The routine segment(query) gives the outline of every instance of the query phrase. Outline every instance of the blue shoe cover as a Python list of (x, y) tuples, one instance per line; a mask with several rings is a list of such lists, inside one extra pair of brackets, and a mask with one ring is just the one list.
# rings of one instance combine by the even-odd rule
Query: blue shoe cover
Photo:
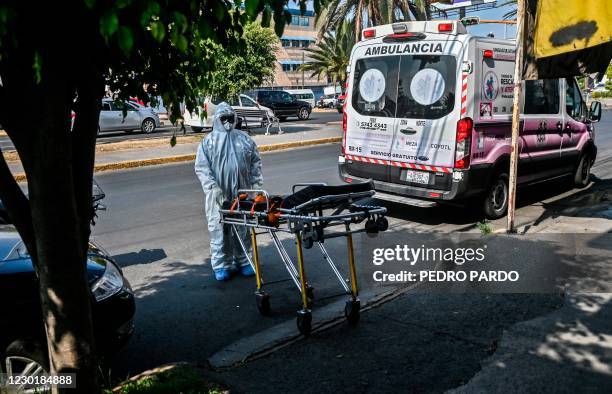
[(215, 272), (215, 277), (217, 281), (226, 281), (230, 280), (231, 275), (228, 269), (220, 269), (216, 271)]
[(240, 269), (240, 271), (242, 275), (247, 277), (255, 275), (255, 273), (253, 269), (250, 264), (249, 264), (242, 266)]

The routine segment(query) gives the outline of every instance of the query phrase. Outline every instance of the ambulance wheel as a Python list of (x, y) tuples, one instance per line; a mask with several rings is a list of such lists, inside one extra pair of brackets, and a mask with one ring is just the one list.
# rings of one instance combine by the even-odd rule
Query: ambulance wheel
[(300, 310), (297, 314), (297, 326), (300, 333), (306, 337), (310, 335), (312, 327), (312, 316), (310, 310)]
[(270, 313), (271, 309), (270, 302), (270, 295), (262, 291), (255, 293), (257, 306), (259, 313), (264, 316), (268, 316)]
[(574, 173), (574, 186), (578, 188), (582, 188), (586, 187), (589, 183), (590, 177), (590, 173), (592, 161), (590, 156), (586, 154), (582, 155), (578, 165)]
[(353, 325), (353, 326), (357, 324), (360, 318), (360, 301), (358, 300), (348, 299), (345, 305), (345, 316), (349, 324)]
[(509, 190), (508, 183), (508, 174), (499, 172), (495, 175), (485, 195), (483, 206), (483, 208), (486, 218), (494, 220), (503, 217), (506, 213), (508, 205)]
[(384, 217), (380, 216), (376, 221), (376, 224), (379, 231), (386, 231), (388, 228), (388, 220)]

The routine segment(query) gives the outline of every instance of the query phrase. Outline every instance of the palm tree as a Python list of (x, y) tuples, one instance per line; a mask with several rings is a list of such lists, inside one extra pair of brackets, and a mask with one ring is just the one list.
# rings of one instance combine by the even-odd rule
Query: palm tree
[(362, 30), (365, 27), (391, 23), (399, 21), (412, 20), (427, 20), (430, 16), (430, 0), (331, 0), (320, 14), (317, 14), (315, 24), (320, 22), (320, 35), (323, 36), (326, 32), (338, 30), (345, 21), (353, 21), (354, 30), (353, 32), (356, 42), (360, 39)]
[(352, 21), (345, 21), (337, 31), (325, 35), (314, 48), (309, 48), (305, 49), (309, 60), (300, 67), (300, 69), (311, 73), (310, 77), (315, 77), (319, 78), (324, 77), (332, 81), (334, 87), (339, 82), (343, 90), (347, 76), (346, 70), (349, 64), (349, 59), (351, 50), (355, 42), (354, 39)]

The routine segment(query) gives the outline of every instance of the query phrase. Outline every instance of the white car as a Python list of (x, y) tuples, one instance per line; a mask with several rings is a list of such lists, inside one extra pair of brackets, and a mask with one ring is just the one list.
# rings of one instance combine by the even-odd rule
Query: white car
[[(155, 129), (161, 125), (159, 117), (152, 108), (143, 106), (133, 102), (118, 103), (110, 99), (103, 99), (99, 120), (99, 125), (98, 134), (101, 132), (122, 130), (129, 133), (133, 130), (139, 130), (145, 133), (152, 133)], [(127, 106), (127, 111), (124, 117), (122, 104)]]
[[(242, 120), (241, 128), (245, 129), (263, 127), (267, 124), (268, 120), (274, 118), (274, 114), (271, 109), (260, 105), (247, 95), (242, 94), (234, 100), (226, 100), (232, 107), (235, 111), (237, 115)], [(186, 108), (183, 115), (185, 126), (190, 126), (194, 132), (200, 132), (206, 129), (212, 129), (213, 123), (213, 117), (217, 105), (224, 100), (220, 100), (207, 98), (203, 106), (196, 111), (189, 112)], [(205, 117), (201, 116), (203, 111), (208, 115)]]
[(324, 108), (335, 108), (337, 104), (338, 100), (339, 94), (333, 94), (329, 95), (325, 95), (321, 97), (320, 102), (320, 106)]
[(310, 89), (286, 89), (285, 91), (291, 94), (298, 100), (304, 101), (310, 104), (311, 108), (315, 108), (315, 103), (314, 94), (312, 90)]

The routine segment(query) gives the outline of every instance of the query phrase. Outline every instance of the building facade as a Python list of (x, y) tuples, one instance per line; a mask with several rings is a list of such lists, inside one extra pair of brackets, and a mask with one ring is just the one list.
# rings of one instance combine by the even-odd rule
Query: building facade
[(299, 9), (288, 9), (292, 16), (291, 22), (285, 26), (283, 35), (279, 40), (279, 50), (277, 54), (277, 62), (275, 68), (274, 80), (271, 87), (281, 89), (312, 89), (316, 98), (320, 97), (323, 93), (323, 88), (328, 85), (326, 78), (323, 76), (319, 79), (310, 76), (311, 72), (304, 72), (299, 69), (300, 65), (308, 61), (308, 54), (304, 49), (314, 46), (317, 42), (317, 36), (318, 32), (315, 23), (314, 11), (306, 11), (302, 16)]

